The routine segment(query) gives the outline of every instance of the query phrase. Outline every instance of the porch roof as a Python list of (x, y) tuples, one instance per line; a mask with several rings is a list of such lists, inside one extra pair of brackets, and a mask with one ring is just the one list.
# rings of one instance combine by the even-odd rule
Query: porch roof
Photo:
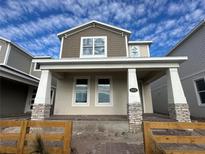
[(185, 57), (159, 57), (139, 58), (138, 58), (116, 57), (118, 58), (106, 58), (100, 59), (102, 58), (96, 59), (81, 58), (83, 59), (76, 58), (72, 58), (54, 59), (35, 59), (32, 61), (40, 64), (40, 69), (45, 70), (53, 70), (74, 69), (118, 69), (139, 68), (163, 68), (180, 67), (178, 66), (189, 58)]

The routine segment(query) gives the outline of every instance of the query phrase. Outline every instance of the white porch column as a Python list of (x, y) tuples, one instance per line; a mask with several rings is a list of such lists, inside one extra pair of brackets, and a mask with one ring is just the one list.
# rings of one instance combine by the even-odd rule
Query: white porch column
[(143, 84), (142, 87), (143, 91), (142, 89), (143, 93), (142, 92), (143, 97), (143, 105), (144, 113), (153, 113), (153, 107), (152, 100), (151, 89), (151, 85), (149, 84)]
[(167, 79), (168, 103), (168, 108), (169, 114), (171, 118), (175, 119), (180, 122), (189, 122), (190, 120), (190, 114), (189, 109), (185, 95), (182, 87), (178, 72), (177, 68), (169, 68), (167, 71)]
[(50, 99), (51, 91), (51, 80), (52, 76), (50, 71), (48, 70), (42, 70), (41, 75), (40, 81), (39, 83), (37, 92), (33, 107), (32, 112), (32, 119), (44, 119), (49, 117), (50, 115), (50, 103), (51, 97)]
[(138, 84), (137, 78), (136, 69), (128, 69), (128, 114), (129, 124), (129, 128), (131, 132), (136, 132), (137, 129), (141, 128), (142, 120), (142, 106), (141, 102), (139, 89)]

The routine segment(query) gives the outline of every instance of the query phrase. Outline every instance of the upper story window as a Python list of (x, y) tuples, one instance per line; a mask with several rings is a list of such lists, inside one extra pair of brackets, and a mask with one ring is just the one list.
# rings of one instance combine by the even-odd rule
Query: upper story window
[(139, 46), (133, 45), (134, 46), (130, 46), (130, 57), (140, 57), (140, 53)]
[(103, 57), (107, 57), (107, 37), (105, 36), (96, 36), (92, 37), (81, 37), (81, 46), (80, 57), (83, 58), (88, 58)]
[(202, 104), (205, 105), (205, 78), (201, 78), (196, 80), (195, 79), (195, 83), (198, 97), (199, 103), (201, 106)]

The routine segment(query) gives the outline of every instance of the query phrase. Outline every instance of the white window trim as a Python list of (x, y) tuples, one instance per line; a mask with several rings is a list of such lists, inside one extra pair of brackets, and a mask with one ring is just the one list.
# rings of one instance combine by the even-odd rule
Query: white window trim
[[(88, 76), (77, 76), (73, 78), (73, 84), (72, 99), (72, 106), (81, 107), (86, 107), (90, 106), (90, 77)], [(76, 80), (79, 79), (88, 79), (88, 85), (87, 98), (87, 102), (86, 103), (82, 103), (78, 102), (78, 103), (75, 102), (76, 94), (76, 88), (75, 90), (76, 84)]]
[(40, 69), (36, 69), (36, 67), (37, 63), (35, 61), (34, 66), (34, 71), (36, 71), (40, 72), (42, 70)]
[[(134, 58), (140, 58), (141, 57), (140, 46), (138, 45), (131, 45), (129, 49), (129, 57)], [(131, 50), (132, 46), (133, 46), (137, 47), (139, 52), (139, 56), (135, 57), (131, 56)]]
[[(107, 36), (87, 36), (85, 37), (81, 37), (80, 50), (80, 58), (106, 58), (107, 56)], [(103, 55), (94, 55), (94, 42), (93, 45), (93, 55), (83, 55), (83, 39), (87, 39), (88, 38), (103, 38), (105, 41), (105, 48), (104, 46), (105, 54)]]
[[(113, 86), (112, 77), (110, 76), (96, 76), (95, 79), (95, 106), (98, 107), (109, 107), (113, 106)], [(110, 79), (110, 101), (108, 104), (107, 102), (101, 103), (98, 102), (98, 79)]]
[(205, 104), (202, 104), (200, 98), (200, 96), (199, 96), (196, 84), (195, 80), (196, 81), (200, 79), (204, 79), (205, 81), (205, 76), (201, 76), (201, 77), (194, 78), (193, 80), (194, 88), (197, 100), (198, 106), (205, 107)]

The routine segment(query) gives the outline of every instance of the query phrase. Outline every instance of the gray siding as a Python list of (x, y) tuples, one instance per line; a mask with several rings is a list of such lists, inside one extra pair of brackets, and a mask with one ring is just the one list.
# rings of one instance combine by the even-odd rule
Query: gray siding
[(24, 113), (25, 106), (27, 95), (28, 90), (28, 86), (24, 84), (3, 78), (0, 77), (0, 117), (16, 115), (20, 115)]
[(81, 37), (90, 36), (107, 36), (107, 51), (108, 57), (125, 56), (126, 56), (126, 51), (125, 36), (120, 35), (122, 34), (117, 34), (108, 30), (105, 30), (101, 28), (96, 27), (92, 27), (90, 28), (89, 28), (74, 34), (64, 39), (63, 47), (62, 58), (79, 58), (80, 54), (80, 45)]
[(5, 57), (8, 44), (8, 43), (2, 40), (0, 40), (0, 47), (1, 45), (0, 50), (0, 63), (3, 63), (4, 61), (4, 59)]
[(31, 63), (31, 69), (30, 74), (36, 77), (40, 78), (41, 74), (41, 71), (34, 71), (34, 63)]
[(7, 65), (8, 65), (17, 69), (24, 72), (29, 74), (30, 72), (30, 67), (32, 59), (33, 58), (28, 55), (24, 53), (24, 52), (12, 45), (11, 46), (10, 54), (9, 56)]
[[(188, 56), (189, 59), (180, 66), (179, 72), (182, 83), (188, 103), (190, 107), (191, 115), (195, 117), (205, 117), (205, 106), (199, 106), (195, 90), (194, 83), (194, 79), (205, 76), (205, 26), (203, 26), (197, 31), (193, 34), (185, 41), (170, 54), (169, 56)], [(165, 112), (167, 109), (167, 107), (163, 105), (165, 100), (167, 104), (167, 96), (163, 94), (166, 88), (164, 87), (163, 89), (163, 85), (167, 85), (166, 84), (165, 76), (163, 80), (163, 77), (161, 80), (157, 81), (153, 84), (152, 85), (152, 94), (154, 106), (154, 110), (158, 112)], [(162, 96), (162, 99), (158, 100), (158, 96), (159, 92)], [(161, 88), (156, 89), (158, 88), (156, 87), (160, 85), (161, 85)]]

